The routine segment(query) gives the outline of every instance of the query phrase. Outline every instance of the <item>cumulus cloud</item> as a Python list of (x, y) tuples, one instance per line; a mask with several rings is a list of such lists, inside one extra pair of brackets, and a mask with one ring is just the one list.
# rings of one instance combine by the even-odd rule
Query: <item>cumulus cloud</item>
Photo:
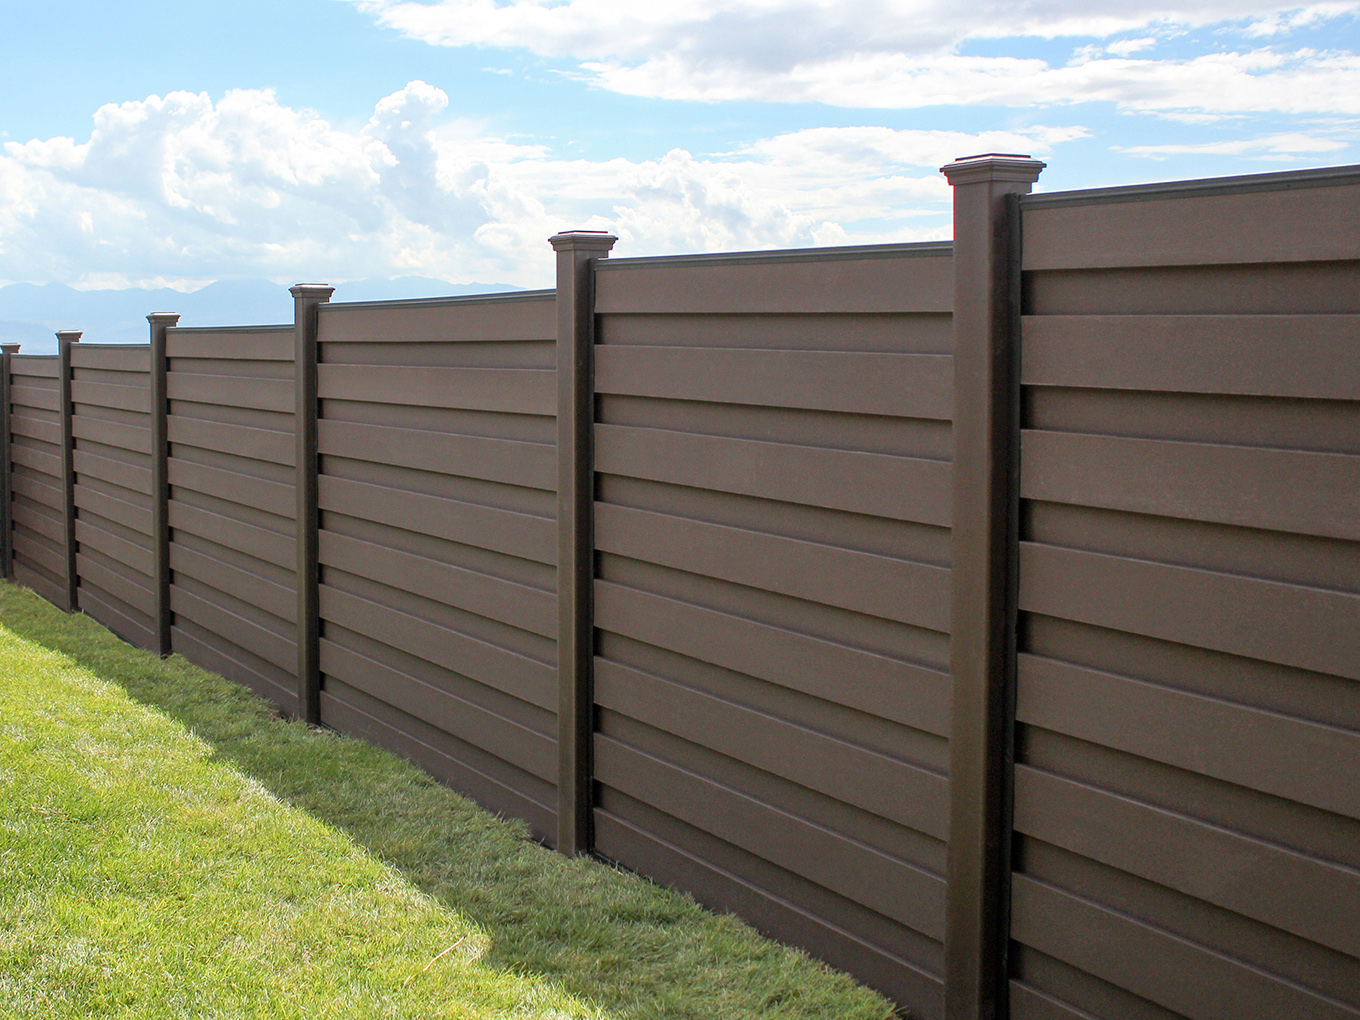
[[(637, 96), (708, 101), (738, 100), (819, 102), (852, 107), (895, 108), (966, 104), (1033, 105), (1103, 100), (1141, 111), (1355, 113), (1360, 99), (1360, 61), (1349, 51), (1324, 53), (1263, 47), (1259, 41), (1360, 13), (1360, 0), (1293, 6), (1274, 0), (1130, 0), (1116, 8), (1089, 0), (1026, 0), (961, 4), (940, 0), (675, 0), (660, 5), (619, 0), (352, 0), (381, 24), (434, 45), (508, 48), (576, 62), (577, 72), (602, 88)], [(968, 56), (959, 49), (969, 40), (1024, 37), (1108, 40), (1102, 56), (1081, 48), (1070, 65), (1003, 56)], [(1206, 26), (1243, 41), (1240, 51), (1174, 59), (1132, 58), (1159, 38)]]
[(292, 282), (303, 277), (336, 280), (419, 273), (456, 283), (480, 281), (542, 286), (552, 279), (548, 235), (565, 228), (612, 229), (621, 236), (620, 251), (633, 255), (935, 238), (947, 232), (949, 191), (934, 168), (960, 153), (991, 149), (1043, 152), (1086, 134), (1081, 127), (1039, 127), (977, 134), (864, 127), (819, 128), (762, 139), (731, 153), (698, 154), (676, 149), (655, 160), (564, 160), (543, 147), (497, 137), (455, 114), (446, 92), (417, 80), (378, 102), (368, 123), (352, 130), (336, 127), (314, 112), (288, 107), (269, 91), (232, 91), (215, 102), (206, 94), (179, 92), (99, 108), (88, 141), (58, 138), (6, 143), (0, 155), (0, 281), (59, 281), (86, 287), (166, 285), (187, 289), (224, 276), (261, 276)]

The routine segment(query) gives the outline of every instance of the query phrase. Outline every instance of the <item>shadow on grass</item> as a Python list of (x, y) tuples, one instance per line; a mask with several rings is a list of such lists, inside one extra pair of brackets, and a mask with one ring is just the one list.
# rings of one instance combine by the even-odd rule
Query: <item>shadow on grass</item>
[(176, 655), (167, 661), (124, 643), (87, 616), (67, 617), (32, 593), (0, 583), (0, 618), (13, 633), (68, 656), (73, 662), (186, 727), (213, 748), (214, 754), (288, 803), (345, 832), (356, 844), (401, 872), (414, 887), (479, 925), (491, 939), (484, 964), (550, 981), (619, 1019), (672, 1018), (801, 1017), (884, 1018), (891, 1010), (881, 998), (800, 953), (763, 939), (734, 918), (711, 915), (686, 897), (590, 860), (564, 858), (529, 840), (524, 824), (495, 818), (403, 760), (357, 741), (279, 718), (274, 708), (242, 687), (199, 669)]

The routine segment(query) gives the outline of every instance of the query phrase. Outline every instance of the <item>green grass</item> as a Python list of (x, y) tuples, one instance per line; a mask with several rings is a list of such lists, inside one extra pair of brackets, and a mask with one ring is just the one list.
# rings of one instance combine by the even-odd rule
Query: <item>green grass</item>
[(706, 913), (692, 900), (596, 862), (563, 858), (528, 840), (523, 825), (496, 819), (401, 760), (356, 741), (286, 721), (245, 690), (175, 657), (165, 661), (122, 643), (88, 617), (67, 617), (28, 591), (0, 582), (0, 1015), (7, 1018), (172, 1017), (365, 1018), (369, 1017), (834, 1018), (879, 1020), (890, 1012), (886, 1001), (800, 953), (763, 939), (736, 919)]

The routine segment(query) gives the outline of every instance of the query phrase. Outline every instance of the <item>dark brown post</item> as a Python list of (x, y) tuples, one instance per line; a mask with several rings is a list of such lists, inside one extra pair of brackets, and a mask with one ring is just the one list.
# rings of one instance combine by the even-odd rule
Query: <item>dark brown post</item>
[(12, 475), (13, 467), (10, 449), (11, 437), (11, 357), (21, 348), (19, 343), (0, 343), (0, 533), (0, 574), (6, 579), (12, 579), (13, 544), (12, 503)]
[(600, 232), (574, 231), (556, 234), (549, 240), (557, 253), (556, 290), (557, 325), (558, 599), (558, 717), (559, 753), (557, 850), (570, 856), (591, 849), (591, 761), (593, 646), (593, 457), (592, 453), (594, 308), (594, 261), (607, 256), (617, 237)]
[(297, 684), (299, 717), (312, 725), (320, 722), (318, 513), (318, 389), (317, 374), (318, 352), (318, 305), (327, 302), (335, 290), (331, 286), (300, 284), (289, 289), (295, 300), (295, 439), (297, 611)]
[(172, 651), (170, 593), (170, 544), (168, 463), (167, 329), (177, 324), (180, 315), (171, 313), (153, 313), (147, 316), (150, 326), (150, 436), (153, 579), (155, 595), (155, 649), (162, 658), (168, 656)]
[(1028, 193), (1045, 164), (1026, 156), (991, 154), (960, 159), (942, 168), (954, 190), (954, 298), (953, 321), (955, 387), (953, 485), (951, 659), (953, 684), (945, 953), (946, 1017), (950, 1020), (994, 1020), (1005, 1016), (1009, 919), (1009, 844), (1015, 626), (1019, 382), (1018, 361), (1020, 251), (1017, 195)]
[(74, 496), (75, 482), (72, 383), (72, 345), (78, 342), (82, 335), (82, 331), (66, 330), (55, 333), (59, 343), (59, 409), (61, 425), (62, 465), (64, 500), (64, 556), (66, 571), (65, 609), (69, 614), (78, 608), (78, 579), (76, 557), (77, 551)]

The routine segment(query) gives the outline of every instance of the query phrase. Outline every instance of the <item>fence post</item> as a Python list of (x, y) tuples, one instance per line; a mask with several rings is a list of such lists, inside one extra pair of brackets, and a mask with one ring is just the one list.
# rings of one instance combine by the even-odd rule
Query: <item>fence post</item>
[(557, 370), (558, 674), (558, 735), (559, 749), (557, 850), (570, 856), (591, 849), (591, 761), (593, 646), (593, 465), (592, 442), (593, 410), (594, 261), (607, 256), (617, 237), (602, 232), (570, 231), (549, 238), (556, 253)]
[(0, 575), (7, 580), (12, 579), (13, 544), (12, 501), (11, 410), (11, 357), (21, 348), (19, 343), (0, 343), (0, 532)]
[(155, 614), (154, 626), (156, 651), (163, 658), (172, 652), (170, 592), (170, 545), (168, 463), (167, 329), (177, 324), (180, 315), (172, 313), (152, 313), (147, 316), (150, 332), (149, 365), (152, 540)]
[(78, 579), (76, 557), (77, 542), (76, 537), (74, 492), (75, 486), (72, 384), (72, 346), (80, 340), (82, 331), (64, 330), (56, 333), (59, 345), (59, 372), (58, 379), (62, 453), (62, 467), (64, 502), (64, 556), (66, 572), (65, 611), (70, 613), (78, 609)]
[(1007, 951), (1009, 935), (1009, 844), (1015, 630), (1019, 388), (1018, 357), (1020, 265), (1018, 195), (1028, 193), (1045, 164), (1025, 156), (989, 154), (957, 160), (941, 169), (953, 187), (954, 251), (954, 371), (955, 379), (952, 550), (951, 671), (953, 680), (945, 951), (945, 1014), (948, 1020), (996, 1020), (1007, 1015)]
[(297, 612), (297, 685), (299, 718), (314, 725), (320, 723), (318, 509), (318, 305), (327, 302), (335, 290), (328, 285), (299, 284), (289, 289), (295, 300), (294, 340), (295, 364), (295, 449)]

